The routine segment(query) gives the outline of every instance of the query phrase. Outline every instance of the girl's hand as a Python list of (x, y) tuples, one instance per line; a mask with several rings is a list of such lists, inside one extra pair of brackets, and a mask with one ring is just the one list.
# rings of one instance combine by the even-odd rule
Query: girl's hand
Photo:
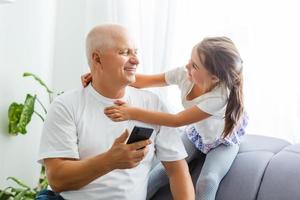
[(108, 118), (109, 117), (112, 121), (118, 122), (122, 121), (129, 120), (131, 119), (131, 115), (130, 115), (133, 108), (128, 107), (126, 103), (120, 100), (115, 101), (117, 102), (113, 102), (117, 105), (116, 106), (112, 106), (105, 108), (104, 112)]
[(91, 73), (87, 73), (81, 76), (81, 80), (83, 87), (85, 87), (92, 81), (92, 77)]

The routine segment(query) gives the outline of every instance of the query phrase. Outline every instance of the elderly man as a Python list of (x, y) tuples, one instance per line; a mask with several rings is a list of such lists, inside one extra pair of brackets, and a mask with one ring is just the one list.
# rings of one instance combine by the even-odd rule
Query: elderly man
[[(55, 199), (88, 200), (141, 200), (146, 198), (148, 179), (152, 164), (156, 158), (161, 161), (166, 169), (170, 182), (171, 191), (174, 199), (186, 200), (194, 199), (194, 190), (185, 159), (187, 155), (180, 138), (174, 129), (147, 124), (136, 121), (112, 122), (104, 113), (104, 108), (113, 105), (116, 100), (126, 101), (130, 105), (158, 111), (166, 111), (164, 106), (156, 96), (149, 92), (135, 89), (127, 85), (135, 81), (136, 68), (139, 62), (136, 53), (135, 47), (126, 29), (118, 25), (101, 25), (91, 30), (86, 39), (87, 56), (93, 81), (88, 87), (67, 92), (57, 98), (52, 104), (43, 128), (39, 156), (39, 161), (45, 165), (48, 180), (53, 192), (42, 192), (37, 199), (47, 199), (50, 193)], [(127, 130), (131, 130), (134, 125), (154, 128), (154, 131), (150, 139), (130, 144), (126, 144), (129, 135)]]

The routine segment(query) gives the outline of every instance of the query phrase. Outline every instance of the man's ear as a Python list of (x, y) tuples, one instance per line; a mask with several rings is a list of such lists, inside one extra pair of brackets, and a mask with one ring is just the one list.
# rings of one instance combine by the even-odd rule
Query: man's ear
[(92, 58), (93, 62), (97, 62), (96, 63), (101, 65), (101, 61), (100, 56), (98, 52), (93, 52), (92, 54)]

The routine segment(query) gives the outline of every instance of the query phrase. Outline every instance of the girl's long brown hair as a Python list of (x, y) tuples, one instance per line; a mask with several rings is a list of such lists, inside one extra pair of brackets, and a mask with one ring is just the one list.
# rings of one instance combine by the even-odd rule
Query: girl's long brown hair
[(223, 136), (224, 138), (229, 135), (233, 132), (244, 113), (243, 90), (242, 62), (240, 55), (232, 40), (226, 37), (210, 37), (203, 40), (196, 46), (198, 55), (203, 66), (213, 75), (217, 76), (220, 80), (220, 84), (224, 84), (228, 88), (230, 92), (225, 113), (225, 126), (223, 132)]

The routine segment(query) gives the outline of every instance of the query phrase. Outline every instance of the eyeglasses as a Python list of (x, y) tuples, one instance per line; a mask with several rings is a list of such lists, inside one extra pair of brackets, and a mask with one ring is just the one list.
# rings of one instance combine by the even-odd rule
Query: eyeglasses
[(136, 56), (137, 54), (137, 49), (134, 49), (126, 48), (124, 49), (119, 49), (118, 53), (121, 55), (128, 56), (128, 55), (132, 55)]

